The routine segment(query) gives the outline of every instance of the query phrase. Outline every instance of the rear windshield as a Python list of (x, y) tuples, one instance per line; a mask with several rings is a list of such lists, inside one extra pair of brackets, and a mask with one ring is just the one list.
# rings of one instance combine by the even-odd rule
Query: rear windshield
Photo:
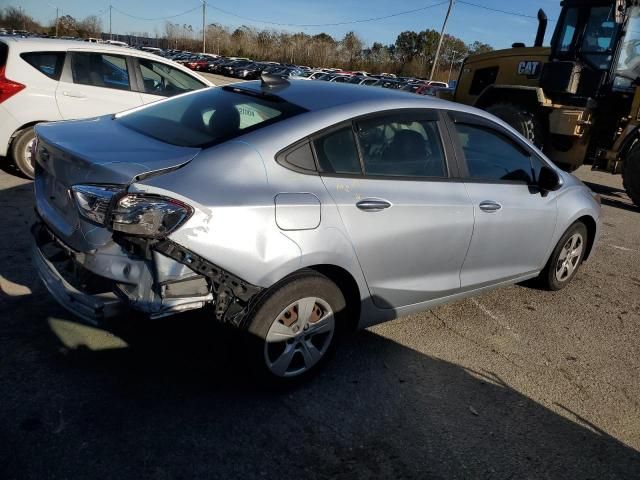
[(274, 95), (263, 95), (232, 87), (207, 88), (192, 94), (188, 94), (135, 111), (117, 116), (116, 121), (131, 129), (169, 144), (188, 147), (209, 147), (277, 122), (306, 111), (301, 107), (287, 102)]

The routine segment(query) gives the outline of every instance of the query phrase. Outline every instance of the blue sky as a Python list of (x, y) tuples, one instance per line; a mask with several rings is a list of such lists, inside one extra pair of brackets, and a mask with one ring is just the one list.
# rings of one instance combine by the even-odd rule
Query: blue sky
[[(210, 0), (210, 4), (240, 16), (281, 23), (307, 24), (334, 23), (382, 16), (435, 4), (443, 0), (242, 0)], [(114, 7), (112, 20), (114, 33), (149, 32), (153, 37), (154, 31), (163, 32), (164, 20), (138, 20), (125, 15), (119, 11), (142, 18), (155, 18), (178, 14), (201, 5), (199, 0), (139, 0), (135, 1), (111, 0), (0, 0), (0, 6), (19, 6), (42, 23), (49, 23), (55, 18), (55, 9), (49, 5), (57, 5), (63, 13), (79, 18), (102, 11), (104, 30), (108, 30), (108, 6), (110, 2)], [(243, 20), (207, 6), (207, 23), (215, 22), (234, 27), (244, 24), (261, 28), (272, 28), (278, 30), (301, 31), (312, 34), (324, 31), (338, 38), (353, 29), (368, 45), (374, 41), (393, 43), (398, 33), (407, 30), (440, 29), (448, 5), (440, 5), (429, 9), (372, 22), (347, 25), (320, 27), (287, 27)], [(447, 31), (467, 42), (479, 40), (499, 48), (509, 47), (514, 41), (522, 41), (529, 45), (533, 42), (537, 25), (536, 19), (493, 12), (470, 5), (457, 2), (454, 7)], [(532, 16), (536, 15), (538, 8), (543, 7), (551, 21), (547, 30), (547, 43), (559, 13), (559, 0), (467, 0), (472, 3)], [(196, 29), (201, 29), (201, 10), (196, 11), (171, 19), (174, 23), (191, 24)]]

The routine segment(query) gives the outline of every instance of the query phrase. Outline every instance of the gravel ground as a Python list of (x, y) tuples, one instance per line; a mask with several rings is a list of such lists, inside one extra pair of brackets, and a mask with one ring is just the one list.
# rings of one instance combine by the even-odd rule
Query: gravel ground
[(0, 255), (0, 479), (150, 478), (154, 479), (305, 478), (579, 479), (640, 478), (640, 347), (640, 216), (621, 189), (620, 178), (582, 168), (577, 174), (604, 196), (604, 233), (596, 252), (567, 289), (553, 294), (520, 284), (369, 329), (349, 337), (325, 370), (314, 381), (288, 392), (265, 391), (253, 385), (236, 365), (231, 335), (200, 316), (183, 316), (133, 328), (137, 343), (80, 325), (51, 299), (36, 278), (28, 257), (32, 206), (31, 183), (0, 170)]

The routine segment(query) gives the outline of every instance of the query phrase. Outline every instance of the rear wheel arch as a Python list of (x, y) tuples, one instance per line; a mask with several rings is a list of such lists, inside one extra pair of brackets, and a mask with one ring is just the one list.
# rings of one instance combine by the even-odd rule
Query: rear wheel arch
[(345, 316), (349, 321), (346, 329), (355, 330), (359, 322), (361, 307), (361, 302), (360, 289), (356, 280), (350, 272), (342, 267), (330, 264), (320, 264), (307, 267), (305, 269), (314, 271), (326, 277), (335, 283), (342, 292), (346, 302), (347, 310), (347, 315)]
[(17, 136), (24, 130), (33, 127), (38, 124), (41, 123), (51, 121), (49, 120), (40, 120), (36, 121), (33, 121), (23, 125), (19, 128), (14, 131), (10, 138), (10, 140), (12, 143), (16, 136)]

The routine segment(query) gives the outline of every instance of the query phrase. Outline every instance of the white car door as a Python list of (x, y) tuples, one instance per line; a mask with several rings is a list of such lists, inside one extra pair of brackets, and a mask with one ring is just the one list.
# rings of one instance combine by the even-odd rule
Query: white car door
[(80, 50), (78, 51), (69, 51), (65, 69), (56, 90), (56, 100), (63, 119), (71, 119), (84, 118), (119, 112), (143, 104), (141, 94), (132, 88), (133, 80), (131, 73), (131, 62), (126, 55), (98, 51)]
[(190, 74), (161, 61), (157, 61), (142, 57), (137, 57), (135, 64), (137, 69), (137, 73), (143, 84), (141, 96), (145, 104), (150, 103), (164, 98), (211, 86), (204, 83), (193, 75)]

